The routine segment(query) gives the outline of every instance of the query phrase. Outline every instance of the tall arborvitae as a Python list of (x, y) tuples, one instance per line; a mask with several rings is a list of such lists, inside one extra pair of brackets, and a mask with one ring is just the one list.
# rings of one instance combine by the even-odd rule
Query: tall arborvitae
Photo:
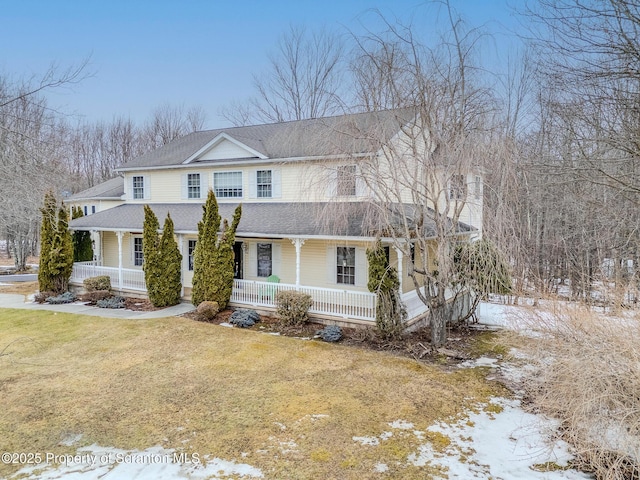
[(158, 257), (159, 247), (159, 221), (149, 205), (144, 205), (144, 212), (143, 235), (143, 268), (148, 295), (151, 302), (155, 305), (155, 301), (159, 298), (159, 288), (164, 274), (163, 267)]
[(373, 248), (366, 250), (369, 267), (369, 273), (368, 290), (377, 295), (376, 306), (376, 328), (381, 335), (388, 338), (398, 338), (403, 332), (403, 323), (406, 318), (406, 311), (400, 297), (399, 287), (400, 285), (397, 270), (390, 266), (379, 238)]
[(52, 280), (52, 286), (51, 290), (58, 295), (67, 291), (73, 267), (73, 243), (71, 233), (68, 227), (68, 214), (64, 204), (58, 210), (58, 216), (53, 238), (48, 256), (47, 268)]
[(192, 299), (193, 305), (198, 305), (204, 301), (214, 301), (218, 303), (220, 309), (226, 308), (231, 296), (233, 286), (234, 266), (234, 258), (233, 245), (235, 241), (235, 233), (241, 217), (242, 210), (240, 204), (236, 209), (230, 227), (225, 219), (221, 237), (218, 233), (221, 222), (217, 201), (212, 190), (209, 190), (207, 200), (203, 208), (203, 219), (198, 224), (198, 237), (194, 254), (194, 269)]
[[(74, 231), (72, 235), (74, 251), (74, 262), (84, 262), (93, 260), (93, 249), (90, 232), (86, 231)], [(81, 207), (72, 206), (71, 219), (82, 218), (84, 214)]]
[(181, 280), (182, 254), (180, 254), (179, 249), (174, 237), (174, 223), (168, 213), (164, 225), (162, 235), (159, 246), (159, 251), (156, 258), (163, 271), (163, 274), (156, 290), (156, 297), (150, 299), (154, 306), (161, 307), (175, 305), (180, 302), (182, 285)]
[(54, 287), (53, 277), (48, 268), (51, 249), (55, 231), (56, 221), (56, 200), (52, 192), (50, 191), (45, 194), (43, 208), (41, 209), (42, 219), (40, 235), (40, 253), (38, 279), (40, 292), (48, 292), (53, 291)]

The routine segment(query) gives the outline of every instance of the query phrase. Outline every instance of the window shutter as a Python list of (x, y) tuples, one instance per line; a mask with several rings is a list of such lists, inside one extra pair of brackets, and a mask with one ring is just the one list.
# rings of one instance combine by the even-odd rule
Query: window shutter
[(356, 196), (358, 197), (362, 197), (366, 195), (367, 189), (366, 184), (362, 175), (362, 171), (360, 167), (356, 167), (356, 176), (355, 180), (356, 190)]
[(188, 199), (188, 174), (184, 173), (182, 174), (181, 175), (181, 199), (185, 200)]
[(132, 235), (129, 235), (129, 241), (130, 259), (130, 264), (131, 266), (135, 266), (135, 242), (134, 238), (136, 238)]
[(327, 184), (327, 189), (326, 193), (327, 197), (335, 197), (337, 194), (337, 181), (338, 183), (337, 170), (334, 168), (327, 170), (326, 174)]
[(209, 187), (208, 182), (208, 174), (204, 173), (200, 173), (200, 198), (202, 199), (206, 199), (208, 195), (208, 191)]
[(249, 198), (257, 198), (257, 170), (251, 170), (249, 174), (248, 186), (249, 190)]
[(366, 286), (368, 278), (368, 267), (365, 249), (362, 247), (356, 247), (355, 270), (355, 286)]
[(272, 273), (275, 275), (281, 276), (282, 250), (280, 243), (272, 243)]
[(272, 172), (272, 198), (282, 198), (282, 188), (281, 169), (273, 169)]
[(257, 278), (257, 242), (248, 242), (248, 272), (250, 277)]
[(150, 191), (150, 180), (149, 176), (143, 176), (143, 180), (144, 198), (145, 200), (149, 200), (151, 198)]
[(337, 281), (336, 277), (337, 271), (336, 272), (337, 252), (335, 246), (327, 246), (326, 260), (327, 264), (326, 268), (327, 272), (327, 283), (332, 285), (336, 285)]

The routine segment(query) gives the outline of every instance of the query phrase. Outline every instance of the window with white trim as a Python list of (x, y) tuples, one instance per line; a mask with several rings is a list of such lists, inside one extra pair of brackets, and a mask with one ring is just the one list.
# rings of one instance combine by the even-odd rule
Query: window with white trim
[(135, 266), (142, 266), (144, 258), (143, 255), (143, 237), (133, 237), (133, 260)]
[(273, 272), (273, 251), (271, 243), (257, 243), (257, 277), (269, 277)]
[(217, 198), (240, 198), (243, 196), (242, 183), (242, 172), (214, 172), (214, 191)]
[(337, 167), (337, 188), (336, 192), (338, 196), (356, 196), (356, 165), (342, 165)]
[(201, 198), (201, 179), (199, 173), (188, 173), (187, 176), (187, 199), (197, 199)]
[(271, 198), (273, 195), (272, 172), (271, 170), (258, 170), (256, 173), (256, 190), (258, 198)]
[(97, 206), (93, 205), (91, 207), (91, 213), (94, 214), (96, 213), (96, 207)]
[(145, 199), (144, 192), (144, 176), (133, 176), (132, 182), (133, 192), (133, 199)]
[(356, 251), (355, 247), (337, 247), (337, 271), (336, 269), (337, 276), (336, 280), (338, 284), (356, 285), (355, 284)]
[(194, 254), (196, 245), (196, 241), (197, 240), (192, 239), (188, 240), (188, 270), (193, 272), (194, 268)]
[(465, 175), (461, 174), (456, 174), (451, 177), (449, 188), (449, 199), (456, 200), (462, 200), (466, 199), (467, 193), (467, 185)]
[(84, 216), (87, 216), (88, 214), (88, 206), (85, 205), (83, 208), (84, 214)]

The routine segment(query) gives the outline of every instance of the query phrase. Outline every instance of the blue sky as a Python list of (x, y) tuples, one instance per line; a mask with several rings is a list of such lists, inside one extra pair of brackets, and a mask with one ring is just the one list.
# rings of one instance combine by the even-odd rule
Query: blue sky
[[(437, 10), (418, 0), (326, 0), (319, 1), (259, 0), (175, 0), (0, 0), (0, 73), (14, 77), (27, 77), (44, 72), (53, 61), (64, 68), (90, 57), (88, 71), (93, 74), (77, 85), (49, 95), (51, 104), (65, 112), (91, 121), (112, 119), (117, 116), (129, 117), (138, 122), (144, 121), (153, 109), (163, 104), (191, 106), (200, 104), (207, 113), (207, 127), (214, 128), (227, 124), (218, 114), (220, 108), (232, 100), (243, 100), (252, 94), (252, 75), (265, 70), (268, 53), (273, 50), (279, 37), (290, 25), (359, 32), (364, 24), (372, 27), (374, 19), (370, 9), (378, 9), (387, 17), (409, 18), (427, 34), (438, 26)], [(516, 41), (506, 33), (516, 22), (508, 0), (452, 0), (452, 4), (467, 22), (475, 26), (483, 25), (495, 35), (486, 43), (482, 53), (497, 64), (504, 60), (505, 53)]]

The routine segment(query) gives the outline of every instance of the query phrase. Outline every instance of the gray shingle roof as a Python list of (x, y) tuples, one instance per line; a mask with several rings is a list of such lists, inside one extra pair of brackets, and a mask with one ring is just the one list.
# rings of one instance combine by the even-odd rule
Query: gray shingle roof
[[(372, 212), (366, 202), (343, 202), (313, 203), (306, 203), (246, 203), (242, 205), (242, 216), (237, 231), (238, 235), (273, 237), (300, 236), (331, 237), (373, 237), (377, 233), (385, 230), (379, 222), (381, 217)], [(70, 221), (70, 227), (79, 230), (115, 230), (142, 231), (144, 219), (144, 209), (142, 204), (124, 204), (116, 207)], [(197, 224), (202, 218), (203, 209), (201, 204), (149, 204), (162, 225), (168, 212), (174, 222), (175, 231), (184, 233), (197, 232)], [(224, 203), (218, 205), (221, 218), (230, 220), (237, 205)], [(425, 228), (428, 234), (434, 231), (431, 220), (425, 220)], [(474, 229), (460, 222), (457, 231), (466, 232)]]
[(162, 147), (131, 160), (118, 168), (143, 168), (163, 166), (179, 165), (196, 153), (210, 142), (223, 133), (271, 159), (279, 159), (297, 157), (313, 157), (344, 154), (353, 154), (374, 152), (400, 130), (401, 126), (411, 121), (415, 117), (412, 108), (385, 111), (343, 115), (339, 116), (269, 124), (227, 128), (195, 132), (177, 139)]
[(74, 201), (100, 199), (119, 199), (124, 193), (124, 181), (123, 177), (117, 177), (106, 181), (69, 197), (69, 200)]

